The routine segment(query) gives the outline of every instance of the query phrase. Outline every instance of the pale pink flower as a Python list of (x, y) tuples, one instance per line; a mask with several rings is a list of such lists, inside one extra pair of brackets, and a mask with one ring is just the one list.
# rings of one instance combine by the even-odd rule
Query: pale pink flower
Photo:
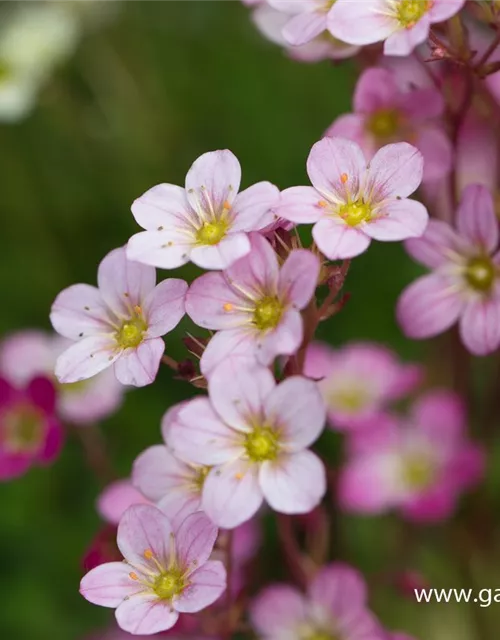
[(71, 384), (59, 384), (54, 375), (54, 370), (58, 356), (71, 345), (71, 341), (56, 335), (36, 330), (23, 330), (7, 336), (0, 345), (0, 372), (15, 385), (24, 385), (34, 376), (42, 375), (53, 379), (56, 389), (56, 412), (62, 420), (79, 425), (84, 425), (98, 421), (116, 412), (122, 403), (125, 387), (117, 381), (112, 369), (105, 370), (89, 380)]
[(444, 222), (432, 220), (423, 238), (406, 242), (406, 249), (414, 259), (432, 269), (432, 273), (418, 279), (404, 290), (398, 302), (397, 315), (399, 322), (407, 336), (418, 339), (434, 336), (448, 329), (458, 321), (461, 339), (469, 351), (477, 355), (483, 355), (495, 351), (500, 344), (500, 252), (498, 252), (499, 230), (492, 197), (484, 186), (472, 185), (465, 188), (457, 214), (457, 230)]
[(304, 309), (314, 295), (320, 270), (320, 261), (312, 252), (299, 249), (291, 252), (280, 269), (277, 256), (267, 240), (255, 233), (251, 235), (251, 252), (223, 272), (215, 272), (204, 274), (192, 283), (186, 297), (186, 312), (196, 324), (202, 327), (219, 331), (210, 341), (201, 359), (201, 372), (206, 375), (210, 374), (216, 366), (230, 355), (244, 357), (268, 365), (279, 355), (291, 355), (297, 351), (303, 339), (303, 323), (300, 310)]
[(98, 497), (97, 504), (97, 510), (100, 516), (108, 523), (117, 525), (125, 512), (130, 506), (138, 504), (150, 504), (150, 501), (139, 491), (134, 487), (130, 479), (121, 479), (108, 484)]
[(53, 304), (50, 317), (55, 330), (65, 337), (75, 341), (57, 360), (55, 372), (59, 382), (72, 383), (87, 379), (113, 365), (116, 378), (123, 384), (139, 386), (150, 384), (155, 379), (165, 347), (161, 337), (175, 328), (184, 315), (184, 301), (187, 285), (182, 279), (167, 279), (155, 286), (156, 277), (154, 268), (127, 260), (124, 247), (110, 252), (101, 262), (98, 269), (98, 288), (84, 284), (76, 284), (62, 291)]
[(54, 415), (55, 407), (55, 390), (50, 380), (46, 378), (36, 377), (24, 388), (15, 388), (6, 380), (0, 377), (0, 481), (17, 477), (27, 472), (32, 465), (49, 465), (60, 452), (63, 440), (63, 432), (60, 424)]
[(351, 258), (364, 252), (372, 240), (393, 241), (420, 236), (424, 232), (428, 219), (427, 211), (421, 203), (407, 198), (421, 183), (423, 168), (423, 156), (416, 148), (405, 142), (387, 145), (380, 149), (368, 164), (360, 147), (348, 139), (325, 137), (312, 147), (307, 163), (307, 172), (314, 187), (292, 187), (282, 192), (279, 204), (275, 208), (275, 212), (282, 217), (298, 223), (315, 223), (312, 232), (316, 244), (325, 255), (332, 260)]
[(420, 382), (422, 375), (421, 368), (416, 365), (401, 363), (393, 352), (379, 344), (366, 342), (353, 343), (336, 350), (325, 344), (316, 342), (311, 344), (306, 353), (304, 368), (304, 374), (318, 381), (318, 385), (326, 405), (328, 418), (332, 427), (341, 430), (348, 430), (371, 426), (386, 411), (389, 405), (411, 392)]
[(384, 40), (384, 51), (385, 55), (405, 56), (411, 53), (415, 47), (427, 40), (431, 24), (445, 21), (457, 13), (465, 5), (465, 0), (364, 0), (360, 1), (346, 0), (336, 0), (328, 15), (328, 28), (334, 36), (346, 42), (356, 45), (367, 45)]
[(116, 609), (116, 619), (122, 629), (131, 633), (148, 635), (169, 629), (177, 622), (180, 613), (194, 613), (200, 611), (215, 602), (226, 588), (226, 573), (222, 562), (208, 560), (217, 537), (217, 529), (202, 512), (190, 514), (174, 532), (167, 516), (153, 505), (136, 505), (130, 507), (123, 516), (118, 527), (117, 543), (125, 562), (106, 563), (95, 568), (85, 575), (81, 582), (80, 591), (87, 600), (95, 604)]
[(387, 640), (387, 634), (375, 617), (367, 608), (367, 597), (366, 586), (362, 576), (357, 570), (340, 563), (333, 563), (320, 569), (308, 587), (307, 594), (303, 594), (294, 587), (284, 584), (271, 585), (263, 590), (250, 606), (250, 616), (252, 625), (262, 640), (282, 640), (335, 638), (335, 640)]
[(368, 160), (385, 144), (405, 140), (411, 142), (422, 154), (424, 162), (423, 181), (437, 180), (448, 174), (452, 165), (452, 145), (442, 126), (437, 120), (443, 113), (445, 105), (442, 95), (435, 87), (423, 89), (415, 88), (411, 90), (403, 91), (398, 84), (396, 74), (391, 70), (378, 67), (373, 67), (364, 71), (359, 78), (354, 94), (353, 103), (354, 113), (339, 116), (326, 132), (326, 136), (337, 136), (347, 138), (359, 144)]
[(434, 391), (428, 393), (415, 403), (408, 418), (402, 422), (388, 416), (371, 429), (354, 433), (350, 441), (350, 456), (339, 482), (339, 500), (345, 510), (361, 513), (378, 513), (397, 508), (405, 518), (415, 521), (439, 521), (452, 515), (460, 495), (480, 480), (484, 469), (484, 451), (467, 439), (464, 409), (459, 398), (451, 392)]
[(319, 503), (326, 490), (325, 471), (321, 460), (307, 448), (318, 438), (324, 427), (325, 409), (318, 388), (314, 382), (300, 376), (291, 377), (277, 385), (271, 372), (265, 367), (242, 367), (237, 359), (230, 359), (217, 367), (209, 381), (209, 398), (200, 397), (190, 401), (179, 411), (167, 434), (167, 440), (174, 453), (195, 464), (213, 466), (203, 483), (202, 508), (215, 523), (224, 528), (233, 528), (253, 517), (265, 499), (272, 508), (283, 513), (307, 513)]
[(176, 268), (190, 261), (205, 269), (224, 269), (250, 251), (250, 243), (247, 235), (250, 231), (262, 229), (273, 220), (271, 210), (279, 196), (278, 188), (268, 182), (260, 182), (239, 193), (241, 168), (237, 158), (228, 150), (205, 153), (196, 160), (186, 176), (185, 189), (171, 184), (162, 184), (152, 188), (134, 202), (132, 211), (137, 222), (146, 230), (135, 235), (128, 241), (127, 254), (130, 259), (165, 269)]

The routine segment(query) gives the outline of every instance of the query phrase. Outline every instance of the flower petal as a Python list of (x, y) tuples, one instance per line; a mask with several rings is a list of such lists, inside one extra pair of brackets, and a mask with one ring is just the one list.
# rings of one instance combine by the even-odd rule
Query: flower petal
[(493, 193), (497, 187), (498, 157), (495, 130), (491, 121), (479, 116), (476, 109), (469, 109), (459, 129), (457, 138), (455, 159), (456, 173), (456, 182), (458, 194), (462, 193), (463, 189), (470, 184), (481, 184), (487, 187)]
[(219, 598), (226, 588), (226, 570), (221, 561), (209, 561), (192, 573), (189, 577), (189, 586), (184, 589), (182, 593), (174, 598), (173, 604), (176, 610), (183, 613), (195, 613), (211, 605)]
[(401, 142), (384, 146), (378, 151), (370, 163), (365, 190), (365, 194), (370, 194), (371, 202), (379, 202), (387, 198), (406, 198), (415, 191), (422, 181), (423, 169), (423, 156), (417, 148), (405, 142)]
[(254, 327), (251, 326), (247, 328), (242, 327), (228, 330), (218, 331), (210, 340), (202, 355), (200, 362), (200, 369), (202, 374), (207, 378), (211, 375), (218, 365), (230, 358), (239, 361), (241, 366), (256, 364), (257, 341), (256, 337), (257, 333)]
[(83, 577), (80, 583), (80, 593), (91, 603), (106, 607), (114, 608), (120, 605), (122, 601), (144, 590), (144, 586), (131, 578), (130, 575), (131, 568), (126, 562), (113, 562), (102, 564), (94, 568)]
[(135, 504), (144, 504), (148, 502), (142, 493), (136, 489), (128, 479), (121, 479), (113, 482), (106, 487), (99, 496), (97, 503), (97, 510), (99, 514), (106, 522), (117, 525), (125, 511), (131, 506)]
[(120, 351), (116, 349), (116, 342), (112, 337), (106, 336), (92, 336), (83, 339), (73, 344), (61, 354), (57, 360), (55, 368), (55, 374), (58, 380), (63, 383), (70, 383), (77, 382), (92, 377), (105, 369), (115, 362), (120, 355)]
[(243, 306), (248, 306), (248, 302), (236, 288), (230, 286), (229, 281), (225, 274), (216, 272), (203, 274), (192, 283), (186, 297), (186, 311), (189, 316), (198, 326), (214, 330), (221, 330), (234, 328), (248, 323), (251, 318), (248, 312), (239, 310)]
[(371, 148), (373, 144), (366, 129), (365, 122), (365, 116), (357, 113), (350, 113), (341, 115), (335, 119), (335, 120), (325, 132), (325, 136), (346, 138), (359, 145), (362, 149), (366, 158), (370, 159), (373, 155)]
[(323, 219), (316, 223), (313, 228), (312, 234), (315, 241), (319, 248), (326, 256), (332, 260), (352, 258), (361, 254), (367, 249), (371, 242), (371, 238), (360, 230), (354, 227), (347, 225), (342, 221), (334, 219)]
[(282, 316), (279, 323), (276, 328), (263, 334), (257, 339), (255, 355), (257, 362), (263, 365), (270, 366), (277, 355), (292, 355), (297, 351), (301, 344), (303, 339), (303, 321), (300, 313), (297, 309), (289, 308)]
[(135, 200), (131, 208), (132, 212), (137, 223), (147, 231), (155, 231), (170, 228), (174, 228), (187, 225), (190, 215), (190, 207), (187, 199), (185, 190), (181, 187), (170, 184), (158, 184), (147, 191), (141, 196)]
[(308, 43), (321, 34), (326, 28), (326, 13), (317, 11), (319, 12), (304, 12), (296, 15), (289, 20), (283, 29), (283, 35), (286, 41), (293, 46), (300, 46)]
[(267, 639), (276, 638), (281, 638), (284, 632), (294, 633), (301, 623), (305, 622), (307, 618), (305, 598), (297, 589), (284, 584), (277, 584), (265, 588), (258, 596), (250, 606), (250, 618), (253, 626), (262, 637)]
[(354, 615), (365, 607), (367, 602), (367, 593), (366, 584), (361, 574), (355, 569), (341, 563), (333, 563), (321, 569), (314, 578), (308, 590), (308, 594), (312, 601), (322, 606), (331, 613), (335, 620)]
[(39, 452), (37, 458), (42, 465), (47, 465), (54, 461), (61, 452), (64, 442), (64, 431), (59, 421), (53, 418), (47, 421), (46, 430), (45, 441), (42, 448)]
[(145, 299), (142, 306), (144, 315), (148, 325), (147, 333), (148, 337), (155, 338), (162, 336), (171, 331), (175, 328), (183, 317), (185, 312), (185, 298), (188, 287), (187, 283), (183, 280), (171, 278), (163, 281), (154, 288)]
[(238, 194), (235, 200), (232, 210), (233, 222), (231, 228), (233, 232), (242, 231), (248, 232), (255, 230), (262, 229), (273, 221), (273, 216), (271, 208), (275, 206), (279, 199), (280, 195), (279, 189), (274, 185), (268, 182), (260, 182), (255, 184)]
[(246, 305), (249, 306), (249, 300), (255, 304), (255, 300), (277, 292), (279, 273), (279, 263), (275, 252), (268, 241), (258, 233), (251, 233), (249, 236), (251, 247), (250, 253), (230, 266), (225, 273), (226, 279), (234, 288), (245, 292)]
[(291, 187), (281, 192), (278, 204), (273, 208), (276, 215), (293, 222), (304, 223), (310, 223), (318, 221), (322, 216), (324, 212), (323, 208), (318, 204), (323, 199), (321, 195), (315, 188), (305, 186), (303, 187)]
[(430, 17), (433, 23), (447, 20), (457, 13), (458, 13), (465, 3), (465, 0), (435, 0), (432, 4), (429, 10)]
[(460, 335), (463, 342), (467, 349), (475, 355), (485, 355), (497, 350), (500, 344), (500, 301), (496, 297), (491, 299), (474, 299), (467, 303), (460, 320)]
[(112, 330), (106, 306), (98, 289), (86, 284), (77, 284), (64, 289), (56, 298), (51, 309), (50, 319), (55, 330), (64, 337), (74, 340)]
[(398, 21), (387, 13), (384, 0), (365, 0), (361, 2), (352, 2), (352, 0), (337, 0), (328, 14), (328, 28), (332, 35), (343, 42), (359, 45), (365, 45), (384, 40), (392, 34), (398, 27)]
[[(188, 465), (174, 456), (170, 450), (164, 445), (156, 445), (146, 449), (134, 460), (132, 475), (132, 482), (139, 491), (152, 501), (157, 502), (167, 494), (187, 485), (195, 474)], [(190, 491), (185, 492), (190, 498)]]
[(464, 404), (461, 398), (451, 391), (435, 390), (426, 393), (415, 402), (411, 409), (411, 422), (419, 432), (424, 434), (437, 450), (449, 452), (455, 450), (462, 439), (466, 429), (466, 412)]
[(193, 163), (186, 176), (186, 184), (187, 198), (195, 211), (201, 209), (206, 212), (213, 211), (217, 213), (222, 211), (225, 203), (232, 205), (239, 190), (241, 178), (241, 170), (240, 163), (232, 152), (228, 150), (220, 150), (203, 154)]
[(418, 201), (407, 199), (393, 201), (385, 205), (378, 216), (363, 225), (363, 231), (369, 236), (374, 239), (382, 241), (398, 241), (413, 237), (420, 237), (424, 232), (428, 223), (429, 217), (426, 207)]
[(250, 250), (250, 243), (247, 234), (240, 232), (230, 233), (221, 240), (218, 244), (212, 245), (199, 245), (194, 247), (191, 252), (190, 257), (191, 261), (198, 266), (204, 269), (226, 269), (237, 260), (248, 254)]
[(189, 571), (188, 575), (194, 571), (196, 567), (200, 567), (206, 563), (210, 556), (218, 536), (218, 530), (216, 525), (201, 511), (188, 516), (181, 524), (175, 533), (176, 541), (176, 554), (181, 566), (185, 571)]
[(175, 269), (187, 263), (190, 259), (190, 255), (195, 239), (176, 229), (169, 229), (160, 231), (146, 231), (135, 234), (129, 240), (127, 246), (127, 258), (132, 261), (136, 261), (146, 265), (150, 265), (158, 268), (167, 269)]
[(499, 224), (495, 212), (495, 207), (492, 195), (488, 189), (481, 185), (468, 185), (463, 191), (460, 203), (457, 212), (457, 226), (459, 233), (475, 245), (482, 247), (486, 252), (491, 253), (496, 249), (499, 241)]
[(448, 175), (452, 167), (453, 161), (453, 148), (450, 140), (444, 130), (438, 126), (432, 125), (428, 125), (420, 130), (415, 140), (415, 144), (423, 156), (424, 162), (423, 181), (432, 181), (439, 180)]
[(460, 255), (463, 245), (462, 241), (450, 225), (439, 220), (432, 219), (429, 222), (424, 233), (421, 237), (408, 239), (405, 243), (405, 249), (413, 259), (431, 269), (435, 269), (450, 262), (450, 256), (456, 255)]
[(145, 386), (152, 383), (157, 375), (161, 359), (165, 349), (165, 344), (161, 338), (154, 338), (147, 340), (143, 340), (137, 348), (132, 348), (126, 349), (115, 363), (114, 367), (115, 375), (120, 382), (125, 385), (130, 385), (138, 387)]
[(430, 22), (428, 15), (424, 15), (410, 28), (400, 27), (387, 38), (384, 43), (384, 54), (387, 56), (408, 56), (415, 48), (426, 40), (429, 34)]
[(52, 380), (46, 377), (36, 376), (29, 383), (26, 392), (32, 403), (43, 410), (47, 414), (53, 414), (56, 406), (56, 390)]
[(395, 77), (394, 73), (387, 69), (379, 67), (371, 67), (364, 71), (359, 78), (355, 90), (353, 100), (354, 111), (358, 113), (371, 114), (376, 111), (385, 108), (394, 108), (400, 92)]
[(299, 249), (291, 251), (282, 267), (280, 271), (278, 288), (280, 296), (294, 305), (297, 309), (304, 309), (310, 301), (315, 292), (320, 270), (320, 262), (317, 256), (310, 251)]
[(139, 595), (124, 601), (117, 609), (115, 613), (117, 622), (121, 629), (135, 635), (150, 635), (165, 631), (173, 627), (178, 620), (179, 614), (171, 607), (170, 603), (161, 600), (154, 594), (148, 594), (146, 595)]

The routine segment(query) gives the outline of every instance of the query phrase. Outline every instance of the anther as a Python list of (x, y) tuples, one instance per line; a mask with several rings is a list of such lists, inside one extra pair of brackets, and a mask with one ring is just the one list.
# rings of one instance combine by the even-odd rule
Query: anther
[(341, 183), (344, 184), (348, 181), (348, 174), (346, 173), (342, 173), (340, 177)]
[(225, 303), (223, 306), (224, 311), (229, 312), (233, 310), (233, 304), (229, 303)]
[(153, 558), (153, 553), (150, 549), (146, 549), (143, 554), (146, 559), (148, 559), (148, 560)]
[(138, 577), (136, 573), (132, 572), (131, 573), (130, 571), (129, 576), (132, 580), (138, 580)]

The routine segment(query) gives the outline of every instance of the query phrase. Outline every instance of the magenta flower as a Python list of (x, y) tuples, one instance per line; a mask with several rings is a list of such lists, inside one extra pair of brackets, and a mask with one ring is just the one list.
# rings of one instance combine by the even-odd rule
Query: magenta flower
[(0, 345), (0, 373), (14, 385), (26, 385), (31, 378), (41, 375), (53, 379), (56, 389), (56, 412), (63, 421), (79, 425), (83, 425), (96, 422), (114, 413), (120, 406), (123, 400), (125, 387), (117, 381), (112, 369), (105, 370), (91, 379), (73, 384), (59, 384), (54, 375), (54, 370), (58, 356), (73, 343), (57, 335), (35, 330), (24, 330), (7, 336)]
[(387, 145), (378, 151), (372, 161), (368, 165), (360, 147), (354, 142), (341, 138), (327, 138), (322, 139), (312, 147), (307, 163), (307, 172), (314, 187), (293, 187), (283, 191), (275, 212), (283, 218), (299, 223), (314, 223), (313, 236), (318, 247), (330, 259), (345, 259), (359, 255), (367, 249), (372, 239), (387, 241), (401, 240), (422, 235), (428, 222), (427, 210), (421, 203), (406, 198), (420, 185), (423, 169), (423, 155), (414, 147), (404, 142)]
[(322, 639), (333, 638), (337, 640), (387, 640), (387, 634), (375, 617), (367, 608), (367, 596), (365, 583), (360, 573), (349, 566), (339, 563), (333, 563), (320, 569), (311, 583), (305, 596), (294, 587), (283, 584), (278, 584), (267, 587), (256, 599), (251, 606), (250, 611), (251, 623), (262, 640)]
[(148, 635), (169, 629), (177, 622), (180, 613), (195, 613), (207, 607), (217, 600), (226, 588), (226, 572), (221, 561), (208, 561), (217, 537), (217, 529), (202, 512), (191, 514), (174, 532), (166, 515), (155, 507), (147, 505), (136, 505), (129, 508), (122, 518), (118, 527), (117, 543), (125, 562), (112, 562), (98, 566), (85, 575), (80, 584), (80, 591), (87, 600), (95, 604), (116, 609), (116, 619), (122, 629), (131, 633)]
[(314, 294), (320, 270), (319, 258), (307, 250), (293, 250), (281, 268), (275, 253), (267, 241), (258, 234), (251, 234), (251, 253), (223, 272), (204, 274), (193, 282), (186, 297), (186, 312), (196, 324), (202, 327), (219, 331), (210, 341), (201, 359), (201, 370), (207, 376), (217, 365), (229, 356), (243, 356), (268, 366), (277, 355), (290, 355), (296, 352), (303, 340), (303, 324), (300, 310), (304, 309)]
[(174, 329), (184, 315), (184, 299), (188, 284), (178, 279), (168, 279), (155, 286), (156, 277), (154, 268), (128, 261), (123, 247), (110, 252), (101, 262), (98, 269), (98, 288), (84, 284), (76, 284), (62, 291), (53, 304), (50, 317), (55, 330), (65, 337), (75, 341), (57, 360), (55, 372), (59, 382), (72, 383), (87, 379), (113, 365), (116, 378), (123, 384), (139, 386), (150, 384), (155, 379), (165, 347), (162, 336)]
[(378, 513), (397, 508), (408, 520), (427, 522), (445, 519), (453, 513), (460, 494), (477, 483), (482, 475), (484, 467), (483, 451), (467, 439), (465, 427), (465, 411), (458, 397), (448, 392), (429, 392), (414, 404), (408, 420), (401, 424), (393, 418), (388, 417), (370, 430), (354, 434), (350, 443), (350, 457), (340, 479), (339, 488), (339, 497), (341, 504), (346, 510), (361, 513)]
[(251, 518), (257, 511), (265, 498), (272, 508), (283, 513), (307, 513), (319, 503), (326, 490), (324, 467), (318, 457), (307, 449), (319, 436), (323, 429), (325, 418), (325, 409), (316, 383), (299, 376), (291, 377), (277, 385), (271, 372), (265, 367), (244, 368), (236, 359), (230, 359), (217, 367), (209, 381), (209, 398), (197, 398), (188, 402), (179, 412), (167, 435), (167, 441), (175, 454), (198, 465), (213, 466), (205, 479), (202, 495), (202, 508), (214, 522), (223, 528), (233, 528)]
[(360, 145), (365, 155), (369, 160), (384, 144), (405, 140), (410, 141), (422, 154), (424, 161), (423, 181), (437, 180), (449, 173), (452, 165), (452, 145), (443, 129), (435, 120), (443, 114), (445, 105), (441, 93), (435, 88), (417, 89), (403, 91), (398, 84), (395, 73), (388, 69), (373, 67), (364, 71), (360, 77), (356, 86), (353, 103), (354, 113), (339, 116), (326, 132), (326, 136), (338, 136), (350, 139)]
[(152, 188), (133, 203), (132, 211), (136, 220), (146, 231), (136, 234), (129, 240), (127, 251), (129, 259), (166, 269), (176, 268), (190, 261), (205, 269), (224, 269), (251, 250), (247, 232), (261, 229), (270, 223), (273, 218), (271, 211), (279, 196), (278, 188), (267, 182), (260, 182), (238, 194), (241, 177), (241, 167), (236, 157), (228, 150), (205, 153), (196, 160), (187, 174), (185, 188), (169, 184), (162, 184)]
[(139, 491), (134, 487), (129, 479), (121, 479), (108, 484), (100, 494), (97, 501), (97, 510), (100, 516), (108, 523), (117, 525), (125, 512), (130, 506), (138, 504), (150, 504), (150, 501)]
[(495, 351), (500, 344), (500, 252), (498, 252), (499, 232), (492, 196), (484, 186), (472, 185), (465, 188), (457, 214), (457, 230), (442, 221), (432, 220), (422, 239), (406, 242), (406, 249), (414, 259), (433, 270), (431, 274), (419, 278), (403, 292), (398, 302), (397, 315), (400, 325), (407, 336), (417, 339), (427, 338), (442, 333), (458, 321), (462, 341), (469, 351), (477, 355), (483, 355)]
[(389, 349), (375, 343), (351, 343), (337, 351), (322, 343), (312, 343), (307, 350), (304, 368), (304, 374), (318, 381), (318, 385), (327, 408), (328, 419), (332, 427), (341, 430), (350, 430), (369, 426), (376, 422), (385, 412), (391, 403), (398, 400), (413, 390), (419, 383), (422, 375), (420, 367), (401, 363)]
[(52, 462), (58, 455), (62, 447), (63, 433), (61, 426), (54, 415), (55, 407), (55, 390), (49, 379), (38, 377), (31, 380), (25, 389), (13, 388), (6, 379), (0, 378), (0, 480), (7, 480), (24, 474), (34, 464), (46, 465)]
[(411, 53), (416, 46), (426, 41), (429, 33), (430, 25), (447, 20), (458, 12), (465, 5), (465, 0), (364, 0), (360, 2), (349, 0), (336, 0), (327, 17), (328, 28), (334, 36), (346, 42), (356, 45), (367, 45), (384, 40), (384, 51), (385, 55), (405, 56)]

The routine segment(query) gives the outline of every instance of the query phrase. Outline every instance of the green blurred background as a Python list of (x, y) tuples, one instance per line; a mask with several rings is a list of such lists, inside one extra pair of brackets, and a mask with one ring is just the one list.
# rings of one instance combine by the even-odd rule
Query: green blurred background
[[(114, 3), (113, 13), (100, 28), (87, 32), (74, 56), (54, 74), (40, 96), (35, 112), (21, 123), (0, 126), (1, 292), (0, 334), (28, 327), (49, 328), (48, 315), (51, 302), (61, 289), (75, 282), (95, 282), (97, 264), (109, 250), (122, 244), (138, 229), (129, 210), (132, 200), (160, 181), (182, 184), (191, 162), (205, 151), (230, 147), (243, 165), (243, 187), (267, 179), (282, 187), (308, 183), (304, 164), (310, 148), (337, 115), (348, 110), (356, 71), (351, 63), (305, 65), (293, 62), (259, 35), (251, 23), (249, 11), (239, 1), (186, 1)], [(50, 469), (33, 469), (23, 478), (0, 486), (0, 637), (15, 640), (75, 640), (111, 621), (112, 613), (89, 604), (78, 595), (81, 556), (100, 524), (94, 506), (100, 487), (88, 469), (79, 440), (70, 434), (62, 456)], [(336, 345), (352, 339), (374, 339), (391, 345), (405, 358), (421, 358), (423, 345), (404, 340), (394, 321), (394, 304), (401, 289), (419, 273), (399, 245), (379, 245), (354, 262), (346, 287), (353, 295), (345, 309), (322, 329), (322, 338)], [(168, 406), (190, 394), (190, 388), (163, 370), (153, 386), (128, 393), (123, 410), (102, 424), (109, 452), (120, 475), (128, 475), (133, 458), (145, 447), (159, 441), (159, 420)], [(375, 589), (373, 601), (385, 624), (418, 633), (422, 640), (471, 640), (474, 612), (464, 605), (418, 605), (385, 588)], [(389, 518), (346, 518), (342, 525), (344, 556), (374, 576), (383, 571), (395, 550), (395, 521)], [(419, 558), (437, 580), (434, 586), (461, 586), (454, 561), (447, 557), (447, 528), (437, 529), (426, 535)], [(184, 358), (180, 340), (187, 321), (167, 339), (167, 353)], [(493, 614), (494, 606), (479, 612), (485, 619)], [(183, 275), (191, 280), (194, 272), (187, 268)]]

